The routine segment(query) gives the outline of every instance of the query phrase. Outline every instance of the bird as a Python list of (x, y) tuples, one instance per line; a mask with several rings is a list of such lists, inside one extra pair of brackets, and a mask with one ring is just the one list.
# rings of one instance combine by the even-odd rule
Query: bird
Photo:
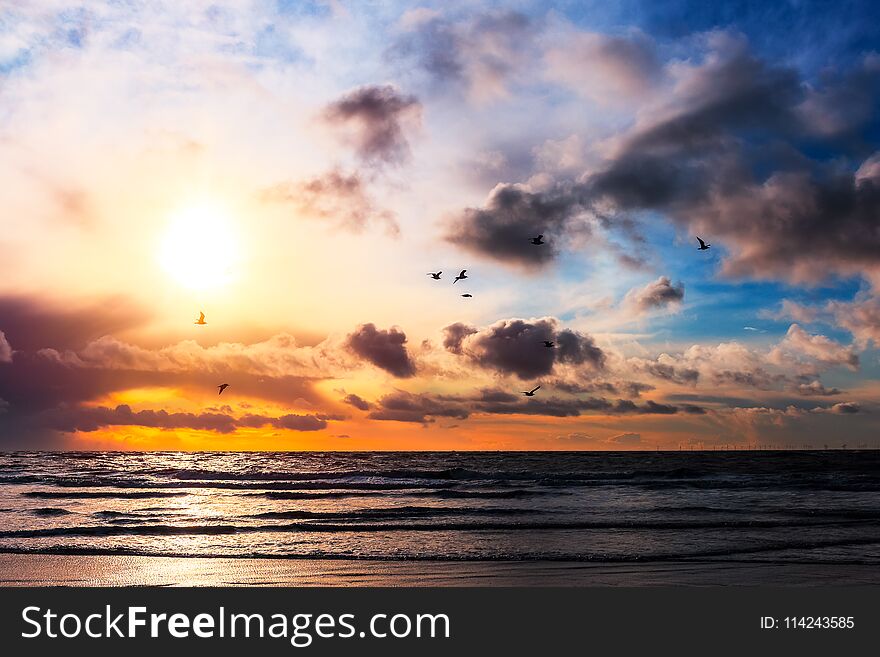
[(472, 298), (472, 296), (474, 296), (469, 293), (466, 293), (461, 295), (461, 296), (467, 298)]
[(194, 322), (194, 324), (199, 325), (206, 325), (207, 323), (205, 320), (205, 314), (202, 312), (200, 312), (198, 320)]
[(458, 280), (462, 280), (468, 278), (466, 274), (467, 269), (463, 269), (458, 276), (454, 279), (453, 284), (455, 284)]
[(696, 237), (700, 245), (697, 250), (707, 250), (709, 249), (711, 245), (704, 242), (700, 237)]
[(548, 340), (543, 340), (542, 342), (546, 348), (552, 348), (556, 345), (553, 341)]
[(223, 393), (225, 389), (229, 387), (229, 383), (223, 383), (225, 384), (218, 385), (218, 395), (222, 394)]
[(543, 236), (544, 235), (540, 234), (536, 237), (532, 238), (530, 238), (531, 243), (534, 245), (540, 245), (544, 244), (543, 240)]
[(427, 275), (431, 277), (435, 280), (440, 280), (442, 272), (443, 271), (439, 271), (435, 273), (428, 273)]
[(539, 385), (529, 391), (522, 391), (523, 396), (532, 397), (536, 394), (535, 393), (541, 386)]

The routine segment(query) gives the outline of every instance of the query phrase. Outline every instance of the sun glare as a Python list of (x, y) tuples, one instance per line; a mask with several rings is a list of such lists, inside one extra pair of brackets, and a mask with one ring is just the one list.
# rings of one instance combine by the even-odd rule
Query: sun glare
[(205, 204), (183, 208), (171, 215), (168, 229), (161, 247), (160, 262), (165, 271), (181, 284), (192, 289), (204, 289), (220, 287), (230, 282), (235, 274), (234, 267), (240, 256), (235, 232), (227, 214), (222, 209), (212, 205)]

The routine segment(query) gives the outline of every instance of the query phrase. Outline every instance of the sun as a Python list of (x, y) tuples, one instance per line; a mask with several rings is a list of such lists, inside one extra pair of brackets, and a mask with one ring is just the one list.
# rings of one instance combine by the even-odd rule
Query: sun
[(237, 235), (226, 211), (217, 205), (208, 202), (184, 207), (170, 215), (168, 229), (161, 244), (159, 260), (163, 269), (182, 285), (190, 289), (201, 290), (225, 286), (234, 278), (236, 264), (240, 258)]

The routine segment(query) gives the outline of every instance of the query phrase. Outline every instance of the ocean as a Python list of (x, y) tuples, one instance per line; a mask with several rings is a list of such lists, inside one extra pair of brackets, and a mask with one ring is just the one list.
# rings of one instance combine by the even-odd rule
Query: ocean
[(0, 553), (219, 557), (482, 561), (549, 560), (616, 563), (678, 561), (837, 564), (880, 564), (880, 451), (537, 452), (429, 453), (351, 452), (304, 453), (40, 452), (0, 454)]

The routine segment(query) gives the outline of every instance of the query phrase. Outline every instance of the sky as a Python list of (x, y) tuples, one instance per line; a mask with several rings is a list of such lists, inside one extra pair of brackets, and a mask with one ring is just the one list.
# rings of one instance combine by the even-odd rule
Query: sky
[[(0, 2), (0, 422), (0, 449), (337, 450), (580, 450), (880, 446), (880, 20), (872, 2), (456, 2), (72, 2)], [(697, 235), (712, 246), (698, 251)]]

